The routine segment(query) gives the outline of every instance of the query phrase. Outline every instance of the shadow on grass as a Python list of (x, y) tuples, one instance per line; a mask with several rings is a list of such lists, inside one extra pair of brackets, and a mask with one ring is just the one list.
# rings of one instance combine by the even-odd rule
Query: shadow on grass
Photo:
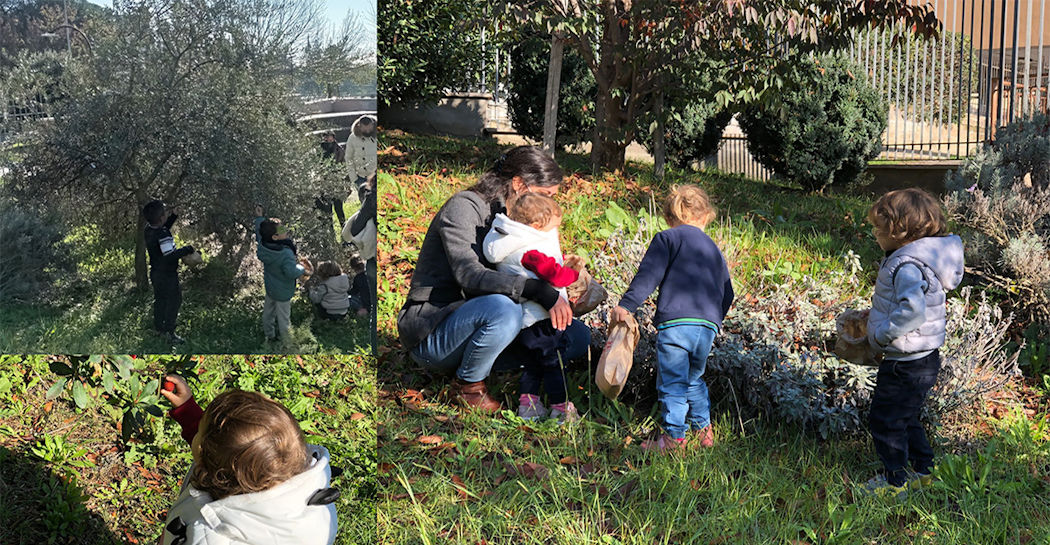
[(100, 515), (89, 510), (85, 505), (88, 496), (72, 477), (57, 475), (41, 463), (23, 454), (0, 446), (0, 542), (9, 545), (37, 545), (43, 543), (55, 543), (85, 545), (106, 545), (122, 544), (126, 541), (112, 534)]

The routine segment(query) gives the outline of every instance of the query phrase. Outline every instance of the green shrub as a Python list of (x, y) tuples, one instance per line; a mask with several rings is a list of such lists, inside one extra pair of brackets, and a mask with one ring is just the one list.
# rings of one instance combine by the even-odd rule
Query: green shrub
[(812, 85), (785, 90), (770, 104), (756, 104), (746, 108), (740, 117), (740, 125), (747, 134), (750, 151), (757, 160), (783, 178), (796, 182), (806, 190), (820, 190), (832, 183), (844, 184), (854, 181), (866, 167), (867, 161), (877, 156), (881, 149), (881, 136), (887, 124), (887, 107), (877, 91), (869, 84), (858, 66), (841, 57), (824, 57), (814, 60), (806, 69), (814, 72)]
[(35, 301), (47, 297), (49, 288), (57, 277), (72, 268), (67, 252), (63, 247), (64, 234), (59, 227), (49, 222), (43, 213), (23, 209), (9, 203), (0, 203), (0, 236), (4, 249), (0, 254), (0, 302)]
[(985, 284), (1001, 291), (1008, 300), (1031, 319), (1050, 324), (1050, 195), (1050, 125), (1050, 116), (1043, 114), (1027, 120), (1018, 121), (999, 130), (996, 142), (970, 159), (959, 169), (946, 176), (947, 191), (946, 204), (950, 216), (962, 229), (960, 233), (965, 243), (967, 268)]
[[(511, 69), (507, 81), (509, 93), (507, 99), (509, 113), (513, 127), (522, 135), (538, 141), (543, 137), (544, 114), (550, 52), (550, 36), (545, 34), (531, 34), (509, 50)], [(557, 143), (561, 147), (589, 140), (595, 124), (594, 113), (597, 88), (593, 76), (580, 55), (571, 47), (565, 47), (563, 56), (558, 108)]]
[[(685, 105), (672, 112), (670, 121), (665, 125), (665, 136), (666, 158), (669, 163), (681, 168), (688, 168), (695, 162), (702, 161), (717, 151), (724, 130), (734, 114), (729, 110), (720, 110), (712, 96), (710, 100), (700, 101)], [(640, 131), (639, 140), (650, 152), (654, 153), (653, 139), (649, 131)]]

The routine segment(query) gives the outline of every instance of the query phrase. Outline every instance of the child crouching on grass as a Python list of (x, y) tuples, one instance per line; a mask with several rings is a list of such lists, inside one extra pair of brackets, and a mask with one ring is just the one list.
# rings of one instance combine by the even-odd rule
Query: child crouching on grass
[(183, 438), (190, 443), (193, 461), (178, 498), (167, 514), (161, 545), (199, 545), (285, 543), (312, 545), (332, 545), (337, 532), (337, 517), (334, 502), (340, 494), (329, 485), (332, 473), (328, 451), (324, 447), (306, 444), (301, 428), (287, 408), (261, 394), (236, 390), (220, 394), (202, 411), (195, 401), (186, 381), (178, 375), (168, 375), (161, 394), (174, 405), (169, 414), (181, 425)]
[(657, 387), (664, 433), (656, 440), (643, 442), (645, 450), (666, 450), (683, 446), (688, 429), (696, 430), (702, 447), (713, 446), (708, 389), (703, 376), (713, 341), (735, 297), (730, 275), (722, 252), (704, 230), (715, 217), (715, 211), (707, 194), (694, 184), (675, 187), (664, 205), (663, 214), (671, 228), (657, 234), (651, 242), (627, 291), (610, 315), (610, 321), (622, 321), (639, 307), (654, 290), (660, 288), (654, 320), (657, 328)]
[(869, 342), (875, 351), (885, 355), (879, 367), (869, 415), (870, 430), (876, 451), (884, 467), (884, 473), (868, 481), (864, 490), (880, 495), (904, 496), (905, 485), (916, 487), (930, 482), (934, 454), (919, 418), (928, 393), (936, 381), (941, 362), (939, 351), (946, 337), (946, 293), (960, 285), (964, 272), (963, 246), (959, 236), (948, 234), (945, 218), (938, 201), (927, 192), (915, 188), (886, 193), (869, 209), (868, 220), (874, 225), (873, 234), (887, 256), (880, 264), (867, 325)]
[(316, 277), (321, 282), (310, 289), (309, 296), (320, 314), (326, 319), (335, 320), (345, 318), (348, 313), (352, 312), (359, 316), (367, 316), (369, 311), (369, 304), (367, 280), (364, 274), (364, 263), (359, 257), (355, 256), (350, 259), (351, 268), (356, 269), (353, 279), (343, 272), (337, 263), (333, 261), (326, 261), (319, 263), (316, 269)]
[[(525, 193), (507, 203), (507, 214), (497, 214), (483, 244), (484, 256), (501, 271), (546, 281), (556, 288), (562, 297), (568, 299), (565, 288), (579, 277), (575, 270), (564, 267), (558, 232), (563, 213), (557, 203), (549, 197), (535, 193)], [(577, 411), (567, 397), (562, 357), (568, 342), (564, 332), (554, 328), (548, 311), (539, 302), (527, 301), (521, 304), (523, 315), (523, 329), (514, 341), (529, 356), (521, 377), (518, 416), (527, 420), (535, 420), (549, 416), (563, 422), (579, 419)], [(549, 415), (539, 397), (541, 387), (545, 389), (550, 405)]]

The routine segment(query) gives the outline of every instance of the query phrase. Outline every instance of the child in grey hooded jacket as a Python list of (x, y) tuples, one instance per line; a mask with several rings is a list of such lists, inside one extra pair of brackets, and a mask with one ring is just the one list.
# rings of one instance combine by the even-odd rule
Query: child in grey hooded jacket
[(905, 485), (916, 486), (929, 483), (934, 454), (919, 418), (926, 396), (936, 381), (941, 362), (939, 350), (946, 338), (946, 293), (960, 285), (964, 272), (963, 246), (959, 236), (948, 234), (945, 218), (937, 199), (921, 189), (910, 188), (885, 194), (870, 209), (868, 219), (874, 226), (873, 233), (879, 245), (887, 254), (879, 268), (868, 321), (868, 336), (871, 347), (885, 356), (879, 368), (869, 416), (870, 430), (876, 451), (884, 465), (885, 473), (869, 481), (865, 488), (873, 493), (898, 495), (905, 491)]

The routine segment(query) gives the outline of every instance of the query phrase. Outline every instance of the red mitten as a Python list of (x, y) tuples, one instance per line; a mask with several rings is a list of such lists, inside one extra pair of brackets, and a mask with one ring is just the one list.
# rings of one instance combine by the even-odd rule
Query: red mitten
[(524, 254), (521, 261), (522, 265), (528, 270), (533, 272), (540, 278), (548, 282), (555, 288), (562, 288), (568, 286), (577, 280), (579, 273), (572, 269), (559, 265), (555, 259), (536, 250), (530, 250)]

